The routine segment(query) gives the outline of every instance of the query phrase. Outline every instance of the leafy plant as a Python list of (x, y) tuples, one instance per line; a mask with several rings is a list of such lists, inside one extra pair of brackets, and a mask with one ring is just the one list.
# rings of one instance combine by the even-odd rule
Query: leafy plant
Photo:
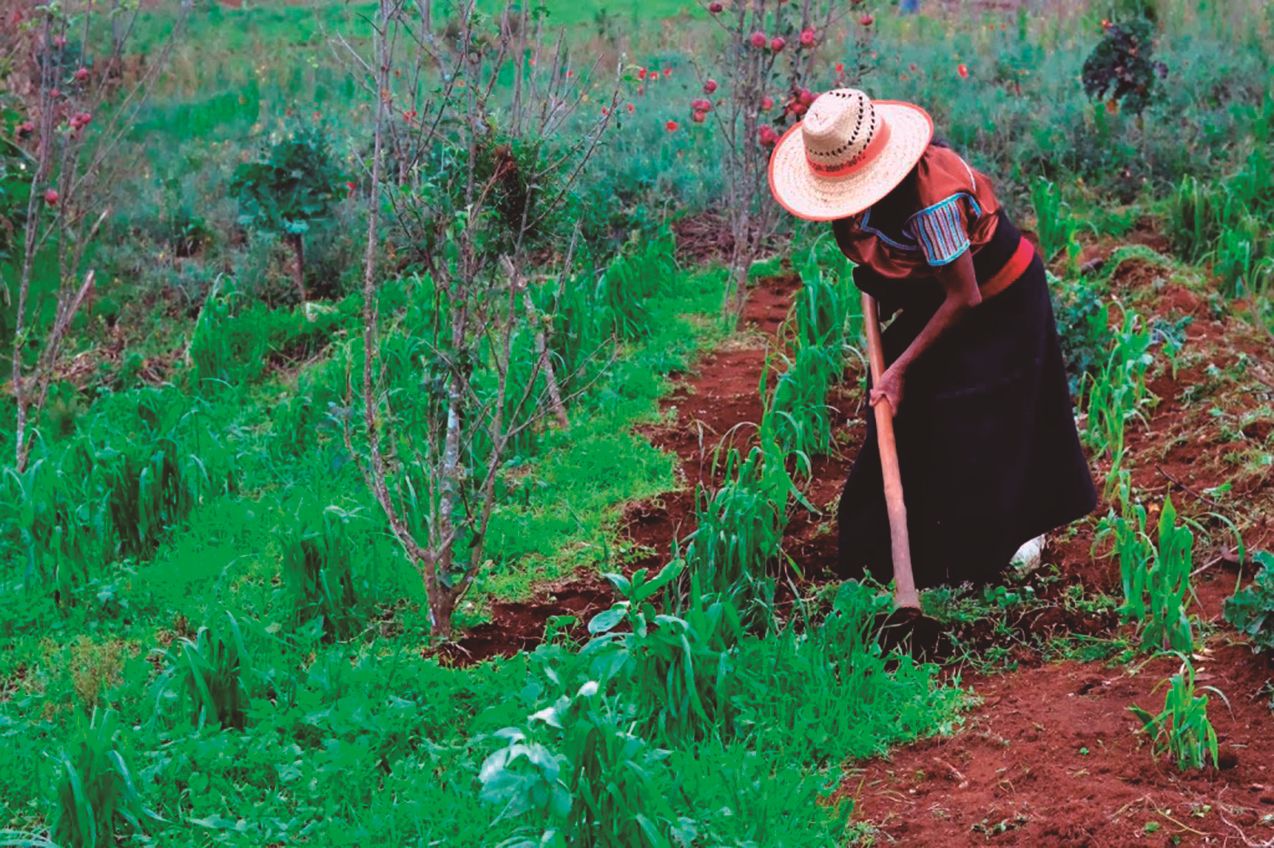
[(618, 696), (608, 695), (597, 681), (587, 681), (571, 696), (563, 695), (551, 705), (529, 716), (527, 728), (509, 727), (494, 734), (508, 743), (485, 759), (479, 775), (482, 799), (501, 807), (496, 820), (529, 818), (535, 823), (524, 826), (521, 834), (500, 843), (500, 848), (566, 848), (572, 846), (663, 848), (674, 845), (675, 815), (669, 798), (661, 791), (668, 752), (654, 747), (631, 730), (633, 714)]
[(308, 300), (305, 284), (304, 237), (314, 224), (330, 216), (337, 198), (337, 190), (342, 174), (326, 136), (316, 127), (302, 126), (271, 145), (254, 160), (238, 166), (231, 184), (231, 190), (237, 197), (240, 211), (239, 224), (250, 228), (279, 235), (288, 243), (293, 253), (293, 276), (302, 304)]
[(1154, 26), (1150, 21), (1143, 18), (1120, 24), (1106, 24), (1103, 38), (1084, 63), (1082, 75), (1084, 89), (1088, 97), (1121, 104), (1129, 111), (1139, 115), (1150, 102), (1156, 79), (1166, 75), (1166, 64), (1153, 60), (1154, 46)]
[(1225, 699), (1219, 689), (1209, 686), (1197, 687), (1194, 667), (1185, 653), (1175, 653), (1181, 659), (1181, 667), (1172, 677), (1156, 686), (1156, 690), (1167, 685), (1163, 707), (1157, 715), (1135, 705), (1127, 707), (1142, 723), (1143, 729), (1151, 738), (1154, 757), (1168, 755), (1182, 771), (1203, 768), (1209, 759), (1216, 768), (1218, 757), (1218, 741), (1216, 732), (1208, 717), (1208, 696), (1200, 691), (1210, 691)]
[(1081, 247), (1077, 237), (1081, 224), (1063, 198), (1059, 185), (1040, 176), (1031, 185), (1031, 200), (1036, 216), (1036, 228), (1042, 256), (1049, 260), (1064, 250), (1067, 257), (1067, 264), (1072, 273), (1076, 271)]
[(1140, 503), (1124, 502), (1122, 514), (1105, 518), (1102, 535), (1113, 535), (1115, 553), (1119, 561), (1124, 600), (1120, 611), (1125, 620), (1137, 623), (1142, 627), (1141, 638), (1143, 648), (1153, 650), (1170, 649), (1184, 653), (1193, 650), (1192, 626), (1187, 612), (1190, 589), (1190, 573), (1193, 567), (1193, 532), (1186, 526), (1177, 524), (1177, 513), (1169, 497), (1160, 511), (1156, 541), (1146, 531), (1147, 511)]
[(114, 709), (94, 709), (89, 723), (73, 739), (69, 747), (53, 757), (54, 773), (51, 834), (55, 843), (66, 848), (92, 848), (114, 844), (130, 830), (136, 833), (143, 832), (143, 820), (158, 818), (145, 807), (124, 757), (116, 745), (120, 733), (119, 715)]
[(1059, 333), (1060, 343), (1068, 374), (1068, 380), (1072, 393), (1077, 393), (1098, 375), (1101, 368), (1108, 360), (1114, 337), (1109, 325), (1109, 306), (1101, 295), (1101, 289), (1096, 281), (1083, 277), (1050, 280), (1050, 292)]
[(629, 580), (618, 575), (608, 575), (621, 600), (589, 622), (590, 641), (579, 653), (588, 668), (607, 669), (603, 682), (617, 681), (636, 710), (636, 727), (671, 744), (680, 744), (718, 734), (731, 735), (732, 695), (737, 683), (729, 656), (743, 630), (743, 621), (733, 595), (712, 598), (695, 589), (675, 613), (668, 594), (686, 566), (683, 561), (674, 559), (652, 578), (641, 568)]
[(210, 723), (225, 727), (241, 729), (246, 725), (249, 696), (245, 680), (248, 669), (248, 657), (242, 634), (237, 621), (231, 613), (224, 612), (224, 621), (216, 631), (206, 625), (199, 628), (194, 639), (183, 638), (166, 652), (166, 681), (160, 690), (162, 697), (169, 697), (175, 687), (189, 708), (192, 722), (200, 728)]
[(308, 517), (302, 521), (284, 547), (282, 573), (291, 601), (294, 623), (300, 626), (316, 619), (326, 640), (347, 638), (357, 631), (360, 624), (359, 599), (355, 584), (354, 565), (357, 555), (349, 540), (348, 527), (352, 515), (334, 506), (330, 506), (323, 510), (316, 523)]
[(1267, 551), (1258, 551), (1252, 557), (1259, 568), (1250, 586), (1242, 588), (1224, 602), (1224, 615), (1227, 621), (1252, 641), (1253, 652), (1260, 652), (1267, 649), (1274, 650), (1274, 554)]

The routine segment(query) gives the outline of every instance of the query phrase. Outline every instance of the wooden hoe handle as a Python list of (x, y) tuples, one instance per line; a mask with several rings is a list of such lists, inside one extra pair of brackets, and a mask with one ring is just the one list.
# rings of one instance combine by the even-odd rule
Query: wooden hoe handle
[[(895, 589), (895, 607), (920, 609), (920, 603), (913, 576), (910, 553), (907, 518), (893, 426), (893, 409), (887, 400), (874, 406), (881, 465), (890, 529)], [(882, 341), (876, 302), (870, 294), (862, 293), (862, 308), (868, 345), (869, 361), (873, 384), (877, 384), (885, 368)]]

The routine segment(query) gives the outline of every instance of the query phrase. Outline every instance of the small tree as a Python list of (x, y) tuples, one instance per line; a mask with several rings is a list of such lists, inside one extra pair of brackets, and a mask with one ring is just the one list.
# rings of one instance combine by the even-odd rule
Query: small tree
[[(497, 16), (481, 15), (474, 0), (464, 0), (449, 16), (434, 15), (428, 0), (381, 0), (374, 21), (374, 56), (367, 60), (344, 45), (371, 77), (368, 87), (375, 104), (365, 267), (360, 398), (350, 378), (350, 407), (345, 440), (400, 545), (422, 574), (435, 633), (449, 639), (454, 611), (485, 565), (487, 531), (496, 500), (496, 485), (515, 438), (549, 414), (561, 414), (561, 402), (545, 336), (548, 326), (527, 296), (530, 285), (562, 281), (573, 266), (576, 228), (558, 220), (575, 182), (593, 154), (619, 98), (616, 87), (587, 118), (579, 109), (596, 68), (571, 69), (562, 35), (549, 42), (526, 5), (507, 4)], [(408, 252), (407, 260), (426, 272), (418, 284), (427, 289), (429, 307), (414, 315), (409, 327), (382, 327), (378, 301), (381, 202), (389, 204), (391, 231)]]
[(237, 196), (240, 210), (239, 224), (253, 229), (278, 235), (290, 246), (293, 255), (292, 274), (302, 305), (308, 300), (304, 280), (304, 237), (314, 223), (330, 217), (337, 198), (337, 188), (343, 176), (332, 155), (327, 139), (316, 127), (302, 127), (268, 147), (258, 159), (239, 165), (230, 188)]
[[(130, 0), (72, 0), (61, 4), (19, 0), (6, 6), (5, 28), (0, 31), (0, 87), (25, 114), (4, 149), (0, 173), (0, 261), (16, 267), (17, 291), (2, 290), (5, 304), (15, 301), (10, 385), (15, 401), (15, 467), (25, 470), (32, 446), (32, 426), (45, 402), (73, 320), (93, 290), (94, 272), (88, 266), (89, 248), (109, 214), (113, 193), (123, 187), (133, 159), (121, 155), (122, 144), (163, 66), (185, 18), (178, 18), (172, 37), (157, 54), (148, 57), (142, 77), (131, 87), (122, 86), (125, 50), (138, 6)], [(37, 263), (53, 277), (51, 312), (32, 290)]]
[[(714, 59), (697, 67), (706, 97), (691, 103), (696, 122), (711, 114), (716, 128), (725, 184), (723, 203), (730, 226), (733, 244), (730, 264), (734, 281), (734, 296), (727, 299), (727, 308), (740, 312), (744, 300), (748, 271), (779, 225), (781, 211), (768, 192), (768, 164), (771, 150), (785, 127), (800, 119), (814, 98), (820, 61), (833, 66), (836, 85), (856, 84), (868, 70), (867, 56), (875, 20), (861, 0), (846, 3), (829, 0), (738, 0), (730, 5), (720, 2), (702, 3), (724, 34), (723, 46)], [(846, 56), (827, 46), (836, 26), (851, 7), (850, 34), (846, 38)]]
[(1082, 81), (1085, 92), (1091, 99), (1104, 99), (1111, 108), (1120, 105), (1139, 117), (1152, 98), (1156, 78), (1166, 75), (1167, 68), (1163, 62), (1153, 60), (1154, 44), (1154, 25), (1147, 19), (1142, 18), (1119, 24), (1103, 21), (1104, 36), (1083, 64)]

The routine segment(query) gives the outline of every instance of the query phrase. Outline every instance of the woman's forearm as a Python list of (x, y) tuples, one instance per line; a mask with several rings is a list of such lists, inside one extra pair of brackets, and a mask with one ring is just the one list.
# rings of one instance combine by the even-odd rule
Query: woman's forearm
[(981, 301), (981, 293), (976, 281), (976, 276), (970, 255), (966, 252), (955, 261), (939, 270), (936, 276), (943, 289), (945, 297), (943, 301), (920, 332), (891, 366), (903, 371), (938, 340), (949, 329), (959, 323), (961, 319)]
[(919, 333), (899, 356), (891, 366), (904, 370), (928, 349), (952, 327), (956, 325), (975, 305), (962, 296), (949, 294)]

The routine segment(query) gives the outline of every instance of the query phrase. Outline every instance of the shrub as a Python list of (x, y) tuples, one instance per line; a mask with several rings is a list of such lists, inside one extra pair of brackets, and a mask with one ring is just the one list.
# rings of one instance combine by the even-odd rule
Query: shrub
[(1132, 113), (1141, 113), (1150, 102), (1156, 78), (1166, 75), (1166, 64), (1153, 60), (1154, 44), (1152, 23), (1144, 18), (1121, 24), (1106, 24), (1104, 36), (1084, 63), (1082, 78), (1085, 91), (1090, 98), (1121, 104)]
[(230, 188), (237, 196), (240, 209), (239, 223), (246, 227), (279, 235), (287, 242), (293, 253), (293, 277), (302, 303), (307, 300), (305, 284), (304, 237), (313, 224), (331, 215), (342, 174), (327, 139), (318, 128), (302, 126), (264, 150), (256, 160), (238, 166)]

